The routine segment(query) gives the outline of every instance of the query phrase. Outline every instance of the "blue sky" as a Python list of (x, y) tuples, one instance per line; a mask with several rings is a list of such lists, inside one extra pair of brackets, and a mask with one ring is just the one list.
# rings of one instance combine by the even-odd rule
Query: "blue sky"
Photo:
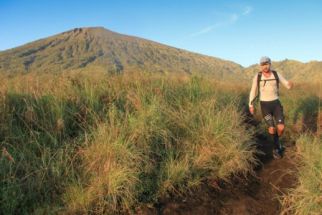
[(93, 0), (83, 1), (54, 0), (50, 1), (44, 0), (0, 0), (0, 50), (4, 50), (77, 27), (101, 26), (120, 33), (137, 36), (172, 46), (224, 59), (231, 60), (244, 66), (248, 66), (257, 63), (260, 57), (264, 55), (270, 56), (274, 60), (293, 59), (305, 62), (312, 60), (322, 60), (322, 1), (316, 0), (296, 0), (246, 1), (229, 0), (223, 1), (185, 0), (115, 0), (97, 1)]

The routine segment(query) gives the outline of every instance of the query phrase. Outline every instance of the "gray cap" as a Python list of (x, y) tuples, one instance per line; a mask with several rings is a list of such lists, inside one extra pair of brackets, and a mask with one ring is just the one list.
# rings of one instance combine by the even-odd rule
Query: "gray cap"
[(261, 56), (260, 63), (261, 64), (267, 64), (265, 63), (271, 64), (271, 59), (269, 57), (265, 56), (263, 56), (262, 58)]

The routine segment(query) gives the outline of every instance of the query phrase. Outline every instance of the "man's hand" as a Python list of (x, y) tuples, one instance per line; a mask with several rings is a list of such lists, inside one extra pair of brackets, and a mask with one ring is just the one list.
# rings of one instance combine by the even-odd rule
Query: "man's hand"
[(292, 89), (294, 85), (292, 81), (288, 81), (289, 89)]
[(251, 106), (249, 108), (250, 113), (253, 115), (254, 115), (254, 108), (255, 107)]

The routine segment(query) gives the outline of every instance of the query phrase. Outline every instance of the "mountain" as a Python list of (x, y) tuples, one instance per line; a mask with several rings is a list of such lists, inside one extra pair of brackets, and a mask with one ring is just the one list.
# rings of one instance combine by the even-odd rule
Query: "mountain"
[[(281, 73), (285, 78), (297, 81), (298, 82), (306, 82), (304, 81), (313, 82), (321, 82), (322, 80), (322, 61), (313, 61), (306, 63), (298, 62), (300, 61), (290, 60), (286, 59), (286, 60), (276, 62), (272, 62), (272, 68), (277, 71)], [(259, 70), (259, 69), (258, 65), (253, 65), (249, 67), (244, 69), (245, 74), (250, 78), (254, 76)]]
[[(189, 74), (194, 73), (210, 74), (219, 79), (233, 79), (241, 81), (249, 81), (258, 71), (258, 66), (254, 65), (244, 68), (238, 64), (230, 61), (191, 52), (185, 50), (172, 47), (148, 40), (136, 37), (116, 33), (101, 27), (96, 27), (92, 28), (78, 28), (49, 37), (32, 42), (19, 47), (0, 52), (0, 73), (13, 75), (19, 73), (35, 72), (46, 73), (54, 73), (65, 72), (79, 69), (89, 71), (99, 70), (113, 73), (117, 73), (133, 71), (142, 71), (168, 73), (185, 73)], [(283, 60), (285, 61), (273, 62), (273, 68), (280, 72), (288, 79), (292, 79), (298, 81), (317, 81), (322, 80), (322, 61), (314, 61), (307, 63), (291, 60)]]
[(27, 44), (16, 48), (0, 52), (0, 73), (15, 74), (15, 73), (38, 72), (54, 73), (79, 69), (84, 69), (88, 70), (99, 69), (110, 72), (143, 71), (169, 73), (173, 72), (196, 73), (205, 73), (212, 74), (219, 78), (227, 78), (243, 70), (242, 66), (233, 62), (228, 61), (183, 50), (140, 38), (116, 33), (100, 27), (94, 28), (76, 28), (72, 30)]

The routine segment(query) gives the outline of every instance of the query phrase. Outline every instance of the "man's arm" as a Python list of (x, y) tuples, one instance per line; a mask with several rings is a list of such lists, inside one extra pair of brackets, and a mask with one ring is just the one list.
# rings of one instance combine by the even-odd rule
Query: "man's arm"
[(283, 85), (285, 88), (290, 89), (293, 87), (293, 82), (292, 81), (288, 81), (279, 73), (277, 73), (280, 81)]

